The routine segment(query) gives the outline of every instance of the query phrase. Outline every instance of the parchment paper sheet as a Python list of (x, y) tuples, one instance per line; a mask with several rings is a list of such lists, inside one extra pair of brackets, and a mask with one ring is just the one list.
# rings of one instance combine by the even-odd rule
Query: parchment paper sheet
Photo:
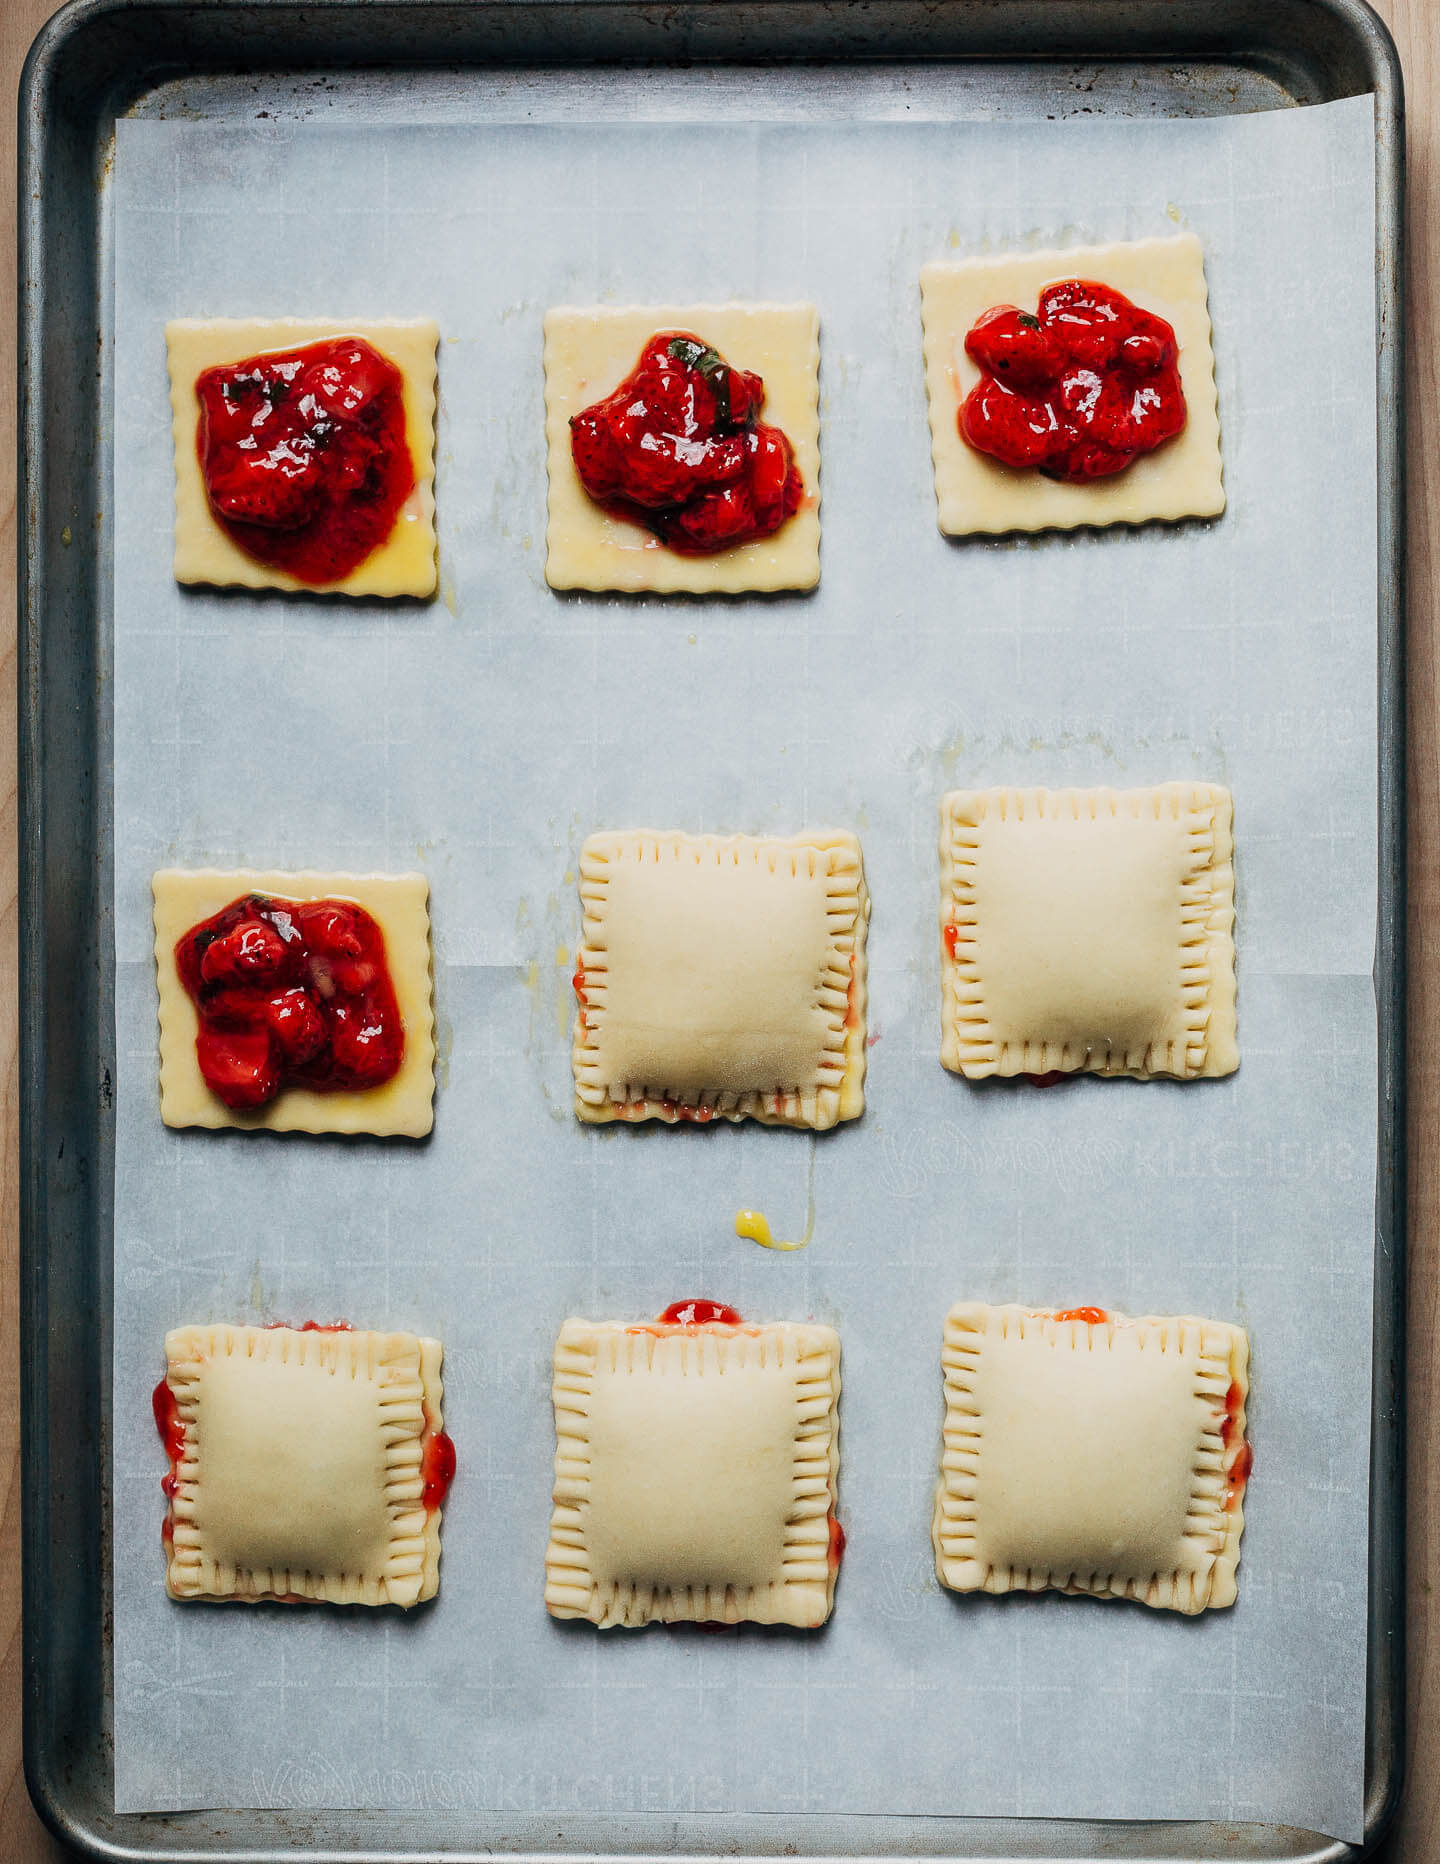
[[(1373, 136), (1370, 100), (1226, 121), (947, 124), (736, 121), (698, 98), (691, 126), (651, 124), (637, 119), (372, 128), (121, 123), (116, 174), (115, 854), (118, 1048), (114, 1462), (116, 1802), (121, 1809), (256, 1805), (1233, 1817), (1291, 1822), (1354, 1839), (1361, 1833), (1374, 1126), (1375, 670)], [(822, 1636), (595, 1633), (548, 1622), (540, 1602), (552, 1455), (548, 1352), (565, 1315), (646, 1316), (692, 1292), (838, 1326), (844, 1338), (842, 1516), (851, 1538), (833, 1622)], [(1237, 1608), (1196, 1620), (1082, 1599), (956, 1600), (935, 1587), (927, 1528), (939, 1447), (941, 1317), (957, 1297), (1235, 1316), (1253, 1331), (1255, 1456)], [(962, 1084), (938, 1067), (937, 801), (957, 783), (1142, 784), (1182, 776), (1228, 782), (1237, 807), (1241, 1072), (1193, 1086), (1084, 1081), (1047, 1093)], [(826, 1139), (766, 1130), (584, 1130), (572, 1119), (568, 1042), (578, 843), (596, 825), (788, 832), (808, 823), (858, 829), (873, 895), (870, 1112)], [(958, 546), (936, 534), (920, 353), (918, 267), (950, 252), (1161, 233), (1195, 227), (1207, 249), (1230, 509), (1216, 524)], [(811, 298), (823, 318), (823, 584), (815, 597), (727, 602), (556, 597), (543, 584), (542, 312), (552, 302), (716, 300)], [(181, 1322), (340, 1316), (444, 1338), (447, 1419), (459, 1451), (438, 1602), (412, 1615), (174, 1606), (162, 1594), (160, 1451), (148, 1413), (166, 1328)], [(167, 1132), (158, 1121), (149, 876), (162, 863), (426, 870), (432, 882), (441, 1060), (436, 1132), (424, 1146)], [(436, 315), (440, 319), (440, 601), (391, 606), (181, 590), (171, 581), (167, 315)], [(815, 1230), (803, 1253), (768, 1255), (731, 1232), (737, 1206), (763, 1208), (780, 1236)]]

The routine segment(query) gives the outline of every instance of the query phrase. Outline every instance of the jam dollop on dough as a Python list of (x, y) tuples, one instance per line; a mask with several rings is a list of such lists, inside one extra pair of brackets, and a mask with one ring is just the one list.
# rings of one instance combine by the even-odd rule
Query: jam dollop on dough
[(211, 512), (229, 537), (250, 556), (316, 587), (340, 581), (387, 539), (416, 479), (407, 438), (402, 376), (398, 368), (362, 337), (335, 337), (290, 350), (269, 352), (204, 371), (195, 382), (199, 408), (197, 450)]
[(959, 433), (971, 446), (1013, 468), (1032, 468), (1056, 480), (1077, 483), (1114, 475), (1183, 430), (1187, 408), (1177, 366), (1178, 344), (1170, 324), (1102, 283), (1074, 278), (1045, 287), (1034, 314), (1006, 305), (986, 310), (966, 336), (965, 350), (982, 374), (959, 408)]
[(774, 533), (799, 507), (805, 492), (788, 437), (778, 428), (758, 420), (765, 393), (762, 377), (730, 366), (705, 340), (687, 331), (659, 332), (647, 342), (633, 371), (612, 394), (570, 418), (572, 458), (585, 492), (614, 513), (644, 525), (673, 550), (691, 555), (714, 552)]
[(386, 960), (383, 932), (373, 917), (354, 902), (329, 898), (301, 902), (253, 893), (238, 898), (185, 933), (174, 948), (179, 978), (196, 1006), (200, 1025), (196, 1044), (198, 1063), (207, 1085), (228, 1107), (241, 1110), (261, 1107), (287, 1086), (321, 1091), (360, 1090), (381, 1086), (398, 1072), (404, 1055), (404, 1030)]

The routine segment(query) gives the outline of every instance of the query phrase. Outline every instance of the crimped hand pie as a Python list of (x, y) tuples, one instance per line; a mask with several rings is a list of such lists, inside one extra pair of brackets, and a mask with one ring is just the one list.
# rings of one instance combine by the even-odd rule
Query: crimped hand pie
[(171, 1597), (409, 1606), (434, 1595), (439, 1584), (440, 1504), (455, 1464), (442, 1422), (441, 1344), (412, 1334), (323, 1329), (216, 1325), (180, 1327), (166, 1337), (167, 1373), (156, 1393), (156, 1416), (171, 1456), (166, 1585)]
[(743, 1119), (823, 1129), (862, 1113), (865, 1060), (865, 940), (869, 909), (859, 843), (847, 832), (827, 831), (780, 838), (689, 836), (677, 831), (592, 834), (581, 851), (580, 886), (584, 915), (576, 987), (579, 1000), (573, 1048), (577, 1116), (584, 1121)]
[(942, 1063), (970, 1077), (1084, 1070), (1109, 1075), (1197, 1077), (1228, 1074), (1239, 1065), (1235, 1038), (1234, 909), (1230, 792), (1215, 784), (1179, 782), (1129, 791), (1001, 788), (948, 793), (941, 807)]
[(553, 1396), (557, 1437), (553, 1515), (546, 1561), (546, 1604), (553, 1616), (588, 1618), (602, 1628), (681, 1620), (821, 1625), (830, 1614), (842, 1540), (835, 1523), (840, 1342), (831, 1328), (810, 1324), (634, 1323), (569, 1320), (562, 1328), (555, 1349)]
[(944, 1446), (932, 1527), (938, 1578), (957, 1592), (1055, 1589), (1107, 1598), (1122, 1597), (1187, 1613), (1233, 1604), (1250, 1452), (1245, 1436), (1249, 1340), (1237, 1325), (1182, 1316), (1131, 1318), (1093, 1308), (1055, 1311), (961, 1303), (946, 1316), (943, 1353), (945, 1396)]

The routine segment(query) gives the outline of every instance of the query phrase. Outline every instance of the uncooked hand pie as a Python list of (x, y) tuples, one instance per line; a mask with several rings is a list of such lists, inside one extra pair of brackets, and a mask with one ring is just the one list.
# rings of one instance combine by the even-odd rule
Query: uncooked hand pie
[[(552, 588), (713, 594), (812, 588), (819, 580), (819, 349), (817, 313), (812, 305), (728, 304), (715, 306), (553, 308), (545, 317), (546, 437), (549, 482), (546, 577)], [(643, 376), (644, 395), (676, 404), (666, 417), (651, 422), (641, 440), (647, 472), (626, 471), (617, 423), (604, 417), (620, 384)], [(716, 427), (717, 390), (725, 419)], [(673, 486), (659, 471), (668, 458)]]
[(427, 881), (419, 874), (393, 876), (171, 869), (154, 875), (155, 949), (159, 994), (161, 1114), (166, 1125), (422, 1136), (433, 1127), (434, 1047)]
[(354, 1331), (345, 1326), (304, 1328), (203, 1325), (178, 1328), (166, 1336), (167, 1373), (155, 1393), (155, 1415), (172, 1465), (163, 1485), (170, 1501), (165, 1527), (167, 1592), (173, 1598), (411, 1606), (436, 1594), (439, 1578), (441, 1506), (454, 1470), (454, 1452), (442, 1426), (441, 1344), (412, 1334)]
[(1218, 785), (1184, 782), (1128, 791), (1001, 788), (948, 793), (941, 808), (942, 1062), (969, 1077), (1085, 1071), (1108, 1075), (1197, 1077), (1230, 1074), (1237, 1066), (1233, 930), (1234, 908), (1230, 794)]
[(959, 1304), (947, 1316), (943, 1354), (946, 1405), (943, 1459), (932, 1520), (938, 1579), (956, 1592), (1058, 1589), (1194, 1613), (1234, 1603), (1250, 1449), (1245, 1437), (1248, 1343), (1244, 1330), (1228, 1323), (1187, 1317), (1129, 1317), (1093, 1308), (1041, 1312), (1012, 1305)]
[(945, 534), (997, 533), (1219, 515), (1225, 502), (1207, 291), (1201, 242), (1188, 235), (931, 264), (921, 270), (925, 363), (939, 527)]
[(179, 582), (332, 592), (355, 596), (430, 596), (437, 582), (434, 485), (437, 325), (432, 321), (279, 319), (177, 319), (167, 325), (176, 478), (175, 575)]
[(557, 1437), (553, 1512), (546, 1561), (545, 1603), (554, 1617), (585, 1617), (603, 1628), (667, 1621), (760, 1622), (816, 1627), (829, 1617), (844, 1538), (835, 1522), (840, 1343), (831, 1328), (810, 1324), (745, 1325), (728, 1307), (679, 1302), (654, 1323), (565, 1321), (555, 1347), (553, 1396)]
[(679, 832), (617, 831), (590, 836), (581, 852), (580, 885), (584, 917), (575, 983), (578, 1001), (573, 1050), (577, 1116), (585, 1121), (755, 1119), (823, 1130), (862, 1113), (865, 1060), (865, 938), (869, 907), (858, 843), (848, 832), (820, 832), (788, 838), (689, 836)]

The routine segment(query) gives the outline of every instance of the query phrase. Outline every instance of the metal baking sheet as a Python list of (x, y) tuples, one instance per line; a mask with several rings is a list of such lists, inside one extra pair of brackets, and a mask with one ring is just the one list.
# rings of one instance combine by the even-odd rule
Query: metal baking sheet
[[(995, 1845), (1008, 1842), (1003, 1820), (999, 1826), (986, 1820), (984, 1826), (964, 1832), (960, 1828), (970, 1826), (972, 1821), (943, 1821), (943, 1829), (934, 1834), (916, 1827), (927, 1827), (934, 1821), (907, 1821), (899, 1837), (889, 1836), (879, 1825), (879, 1821), (872, 1821), (864, 1834), (847, 1834), (842, 1829), (847, 1821), (823, 1820), (798, 1826), (788, 1835), (801, 1843), (801, 1850), (817, 1845), (824, 1851), (843, 1851), (847, 1849), (880, 1849), (884, 1847), (914, 1851), (933, 1849), (956, 1856), (956, 1845), (969, 1845), (972, 1855), (986, 1855), (993, 1852)], [(745, 1848), (760, 1851), (775, 1840), (773, 1829), (753, 1829), (748, 1836), (743, 1831), (746, 1822), (729, 1819), (719, 1822), (719, 1830), (715, 1830), (715, 1820), (709, 1833), (704, 1830), (704, 1820), (700, 1816), (698, 1830), (696, 1821), (686, 1821), (686, 1828), (671, 1838), (682, 1847), (705, 1849), (712, 1843), (741, 1843)], [(373, 1823), (362, 1816), (326, 1816), (320, 1823), (320, 1829), (328, 1840), (352, 1842)], [(398, 1842), (406, 1844), (414, 1842), (421, 1851), (430, 1851), (440, 1840), (431, 1836), (421, 1836), (421, 1831), (433, 1814), (409, 1815), (404, 1820), (404, 1832), (391, 1832), (391, 1838), (386, 1839), (386, 1849)], [(365, 82), (365, 116), (372, 116), (377, 94), (406, 100), (414, 111), (415, 97), (414, 89), (409, 89), (407, 98), (402, 84), (387, 86), (370, 75)], [(474, 1830), (483, 1822), (467, 1818), (462, 1815), (439, 1823), (449, 1825), (449, 1842), (464, 1846), (481, 1841), (481, 1830)], [(1109, 1845), (1127, 1842), (1127, 1835), (1149, 1830), (1148, 1844), (1155, 1842), (1155, 1829), (1141, 1829), (1137, 1827), (1106, 1827), (1105, 1832)], [(523, 1816), (506, 1819), (502, 1815), (499, 1827), (509, 1842), (523, 1844)], [(447, 82), (447, 93), (457, 108), (464, 111), (464, 75), (456, 75)], [(252, 94), (239, 106), (245, 114), (253, 114), (256, 108), (276, 108), (279, 98), (258, 100)], [(160, 101), (161, 108), (174, 108), (178, 104), (189, 104), (182, 87), (166, 92)], [(604, 1849), (615, 1849), (618, 1828), (608, 1823), (603, 1834), (588, 1834), (600, 1845), (604, 1839)], [(233, 1836), (246, 1828), (246, 1816), (224, 1816), (224, 1830)], [(1040, 1843), (1043, 1829), (1029, 1827), (1014, 1835), (1016, 1843)], [(586, 1846), (583, 1836), (562, 1833), (549, 1835), (547, 1842), (553, 1843), (558, 1835), (563, 1843), (566, 1836), (580, 1849)], [(493, 1818), (484, 1822), (484, 1832), (493, 1843), (497, 1828)], [(273, 1833), (285, 1829), (285, 1821), (277, 1815), (270, 1819), (270, 1829)], [(541, 86), (550, 81), (545, 74), (531, 78), (518, 78), (518, 82), (532, 82)], [(194, 1821), (166, 1821), (166, 1825), (177, 1825), (187, 1832), (194, 1830)], [(1371, 1691), (1371, 1735), (1375, 1729), (1375, 1691)], [(223, 88), (215, 88), (206, 96), (213, 115), (217, 97), (213, 92)], [(1188, 1827), (1184, 1829), (1161, 1829), (1165, 1832), (1184, 1830), (1190, 1834), (1202, 1834), (1203, 1829)], [(1377, 1358), (1382, 1369), (1386, 1363), (1377, 1339)], [(1244, 1836), (1254, 1836), (1259, 1828), (1240, 1829)], [(628, 1836), (620, 1829), (620, 1846), (628, 1845)], [(638, 1848), (642, 1839), (651, 1834), (635, 1834)], [(1377, 1308), (1386, 1306), (1383, 1289)], [(797, 75), (798, 82), (808, 82), (808, 75)], [(1232, 1839), (1228, 1846), (1229, 1855), (1234, 1855)], [(155, 1830), (156, 1821), (149, 1821), (149, 1830)], [(75, 541), (75, 531), (71, 530), (71, 547)], [(573, 83), (577, 75), (565, 73)], [(305, 108), (290, 103), (286, 108)], [(207, 1819), (215, 1816), (201, 1816), (201, 1823)], [(1371, 1776), (1375, 1776), (1375, 1767), (1371, 1767)], [(379, 1830), (388, 1830), (383, 1822)], [(1095, 95), (1093, 90), (1081, 95)], [(1380, 1455), (1380, 1448), (1377, 1444), (1377, 1459)], [(815, 82), (823, 82), (823, 78), (816, 78)], [(359, 85), (355, 95), (361, 95)], [(120, 1826), (126, 1821), (114, 1821)], [(1074, 1844), (1079, 1849), (1079, 1837)], [(225, 1841), (223, 1831), (219, 1839)], [(962, 1848), (958, 1855), (966, 1855)]]

